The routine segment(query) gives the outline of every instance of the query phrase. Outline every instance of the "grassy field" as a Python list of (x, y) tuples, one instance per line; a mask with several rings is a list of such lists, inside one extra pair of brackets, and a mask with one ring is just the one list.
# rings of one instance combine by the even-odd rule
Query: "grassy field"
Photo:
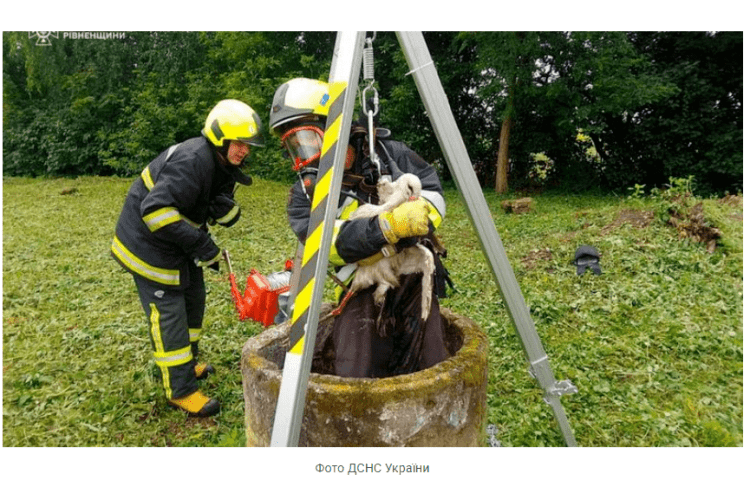
[[(580, 447), (743, 446), (742, 200), (702, 200), (706, 218), (724, 234), (715, 252), (680, 235), (680, 231), (664, 222), (664, 200), (650, 197), (632, 198), (544, 195), (535, 198), (536, 209), (528, 215), (505, 214), (500, 204), (508, 198), (487, 193), (490, 209), (557, 379), (570, 379), (580, 391), (562, 400)], [(131, 279), (110, 257), (108, 251), (116, 220), (131, 179), (106, 178), (41, 180), (5, 178), (3, 182), (3, 445), (7, 447), (50, 446), (244, 446), (243, 400), (239, 367), (241, 348), (246, 340), (262, 331), (261, 325), (237, 320), (225, 274), (207, 274), (208, 301), (202, 346), (205, 356), (218, 370), (203, 386), (207, 393), (222, 400), (223, 410), (215, 419), (187, 419), (183, 413), (168, 407), (155, 376), (144, 317)], [(441, 304), (475, 320), (490, 338), (489, 423), (500, 429), (496, 437), (505, 446), (563, 446), (562, 437), (535, 381), (528, 374), (524, 356), (457, 190), (447, 190), (448, 217), (439, 231), (450, 253), (446, 264), (458, 289)], [(230, 251), (240, 283), (252, 267), (265, 274), (282, 269), (285, 260), (293, 256), (296, 243), (285, 221), (286, 185), (259, 180), (237, 193), (244, 215), (235, 228), (214, 230), (217, 240)], [(603, 274), (578, 276), (570, 262), (577, 246), (589, 243), (601, 251)]]

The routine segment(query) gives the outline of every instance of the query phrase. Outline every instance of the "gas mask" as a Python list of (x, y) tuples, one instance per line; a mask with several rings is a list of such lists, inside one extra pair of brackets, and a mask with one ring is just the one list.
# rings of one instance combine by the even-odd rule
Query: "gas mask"
[(302, 172), (308, 169), (316, 168), (320, 158), (323, 142), (323, 132), (318, 126), (304, 124), (293, 128), (284, 133), (281, 138), (281, 142), (292, 160), (294, 172)]

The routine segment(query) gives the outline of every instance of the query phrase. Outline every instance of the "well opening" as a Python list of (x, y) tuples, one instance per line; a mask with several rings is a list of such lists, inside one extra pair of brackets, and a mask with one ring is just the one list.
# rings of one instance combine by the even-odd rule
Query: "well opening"
[[(440, 309), (446, 333), (446, 347), (450, 354), (448, 359), (430, 368), (413, 373), (384, 378), (346, 378), (325, 373), (325, 348), (317, 358), (310, 376), (299, 446), (479, 446), (483, 445), (486, 414), (487, 359), (487, 338), (475, 323), (444, 308)], [(258, 336), (248, 340), (243, 349), (242, 366), (247, 442), (249, 446), (269, 446), (270, 438), (286, 352), (289, 346), (289, 323), (268, 329)], [(323, 328), (317, 340), (324, 339), (330, 325), (330, 321)], [(320, 316), (325, 316), (329, 306), (325, 306)]]
[[(316, 354), (310, 373), (329, 375), (334, 373), (328, 364), (333, 356), (332, 346), (325, 342), (331, 332), (333, 324), (333, 319), (329, 316), (326, 320), (321, 319), (319, 333), (316, 337)], [(286, 352), (289, 348), (289, 334), (278, 337), (278, 341), (267, 343), (259, 347), (257, 354), (283, 370)], [(449, 321), (444, 315), (440, 315), (445, 329), (445, 347), (451, 357), (455, 355), (464, 344), (464, 334), (457, 323)], [(328, 312), (334, 307), (330, 304), (324, 304), (321, 308), (321, 318), (326, 317)]]

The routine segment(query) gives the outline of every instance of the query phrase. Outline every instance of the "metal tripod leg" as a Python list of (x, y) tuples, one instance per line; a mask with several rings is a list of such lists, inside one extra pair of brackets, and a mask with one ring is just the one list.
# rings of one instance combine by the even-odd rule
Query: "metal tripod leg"
[(578, 391), (570, 381), (557, 382), (554, 378), (545, 353), (499, 236), (480, 186), (474, 173), (468, 154), (449, 106), (448, 101), (421, 32), (397, 32), (398, 39), (409, 65), (410, 69), (451, 172), (459, 188), (463, 200), (482, 245), (485, 256), (491, 266), (500, 291), (531, 366), (530, 371), (545, 393), (544, 399), (552, 408), (567, 446), (577, 446), (560, 400), (560, 395)]
[(299, 270), (299, 280), (290, 327), (290, 349), (286, 354), (284, 367), (271, 438), (271, 446), (298, 446), (299, 438), (306, 397), (306, 393), (312, 360), (334, 226), (356, 94), (365, 36), (364, 32), (339, 32), (334, 53), (334, 63), (331, 72), (331, 106), (326, 127), (313, 200), (308, 233)]

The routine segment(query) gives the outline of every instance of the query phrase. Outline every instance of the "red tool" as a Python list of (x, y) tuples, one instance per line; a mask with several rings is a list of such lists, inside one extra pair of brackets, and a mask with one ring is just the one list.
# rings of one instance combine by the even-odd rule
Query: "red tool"
[(253, 268), (249, 274), (244, 295), (239, 292), (227, 250), (223, 250), (223, 256), (229, 268), (229, 278), (232, 298), (234, 302), (241, 321), (248, 319), (260, 322), (267, 327), (275, 322), (275, 318), (279, 311), (278, 301), (281, 294), (289, 291), (290, 287), (291, 272), (293, 265), (292, 260), (286, 260), (285, 271), (273, 273), (265, 277)]

